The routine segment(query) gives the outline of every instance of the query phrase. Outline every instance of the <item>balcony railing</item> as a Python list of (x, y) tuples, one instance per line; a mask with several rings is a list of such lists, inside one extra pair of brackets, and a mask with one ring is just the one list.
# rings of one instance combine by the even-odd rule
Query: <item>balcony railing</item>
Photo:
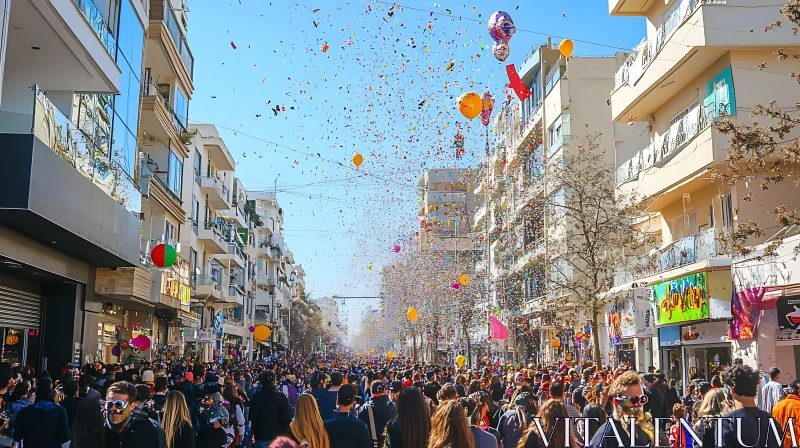
[(116, 58), (116, 52), (117, 44), (112, 30), (98, 8), (92, 0), (73, 0), (75, 4), (81, 11), (107, 51), (112, 58)]
[(674, 31), (678, 28), (700, 7), (706, 4), (725, 4), (726, 0), (682, 0), (679, 6), (656, 31), (654, 35), (638, 46), (635, 52), (630, 54), (628, 58), (615, 75), (615, 91), (621, 87), (631, 82), (636, 83), (671, 37)]
[(171, 7), (171, 2), (168, 0), (151, 0), (150, 20), (163, 20), (190, 78), (193, 78), (193, 73), (194, 59), (185, 36), (182, 32), (176, 16)]
[[(170, 104), (169, 99), (164, 97), (158, 90), (157, 86), (151, 82), (145, 82), (143, 88), (143, 97), (154, 97), (163, 105), (177, 130), (179, 134), (184, 135), (188, 132), (186, 128), (183, 124), (182, 119), (174, 110)], [(146, 68), (145, 80), (149, 78), (150, 68)]]
[(718, 115), (716, 105), (712, 104), (708, 107), (698, 105), (688, 111), (684, 117), (672, 124), (668, 130), (653, 141), (644, 149), (638, 152), (630, 159), (617, 168), (616, 177), (617, 185), (637, 177), (640, 172), (648, 169), (664, 158), (677, 151), (710, 126)]
[(221, 290), (221, 286), (217, 275), (209, 274), (200, 274), (196, 276), (196, 285), (212, 285), (216, 290)]

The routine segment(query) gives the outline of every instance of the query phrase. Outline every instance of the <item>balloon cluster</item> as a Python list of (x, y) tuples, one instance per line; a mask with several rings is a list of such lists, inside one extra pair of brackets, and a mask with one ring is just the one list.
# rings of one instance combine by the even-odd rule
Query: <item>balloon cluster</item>
[(510, 15), (503, 11), (497, 11), (491, 15), (488, 21), (488, 30), (490, 35), (494, 41), (493, 49), (493, 53), (496, 59), (500, 61), (504, 61), (510, 56), (510, 48), (508, 44), (516, 29), (512, 19)]

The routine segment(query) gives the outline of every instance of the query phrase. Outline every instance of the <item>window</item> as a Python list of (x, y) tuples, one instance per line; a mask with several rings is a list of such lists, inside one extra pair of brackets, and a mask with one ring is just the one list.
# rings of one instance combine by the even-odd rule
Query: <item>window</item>
[(709, 208), (709, 217), (710, 227), (713, 228), (714, 226), (714, 210), (713, 203)]
[(179, 130), (184, 131), (187, 126), (188, 122), (188, 108), (189, 104), (185, 97), (180, 88), (175, 88), (175, 97), (174, 110), (175, 114), (176, 126)]
[(183, 162), (172, 150), (170, 153), (168, 163), (168, 188), (180, 198), (182, 191), (182, 182)]
[(677, 114), (670, 119), (670, 126), (671, 126), (688, 116), (690, 111), (691, 110), (697, 107), (698, 102), (693, 103), (682, 110)]
[(176, 246), (175, 242), (177, 238), (177, 234), (176, 227), (168, 221), (165, 224), (165, 232), (164, 236), (165, 242), (174, 247)]
[(158, 92), (164, 100), (168, 102), (170, 98), (171, 86), (170, 84), (158, 84), (157, 86), (157, 90)]
[(736, 115), (736, 109), (735, 92), (732, 75), (731, 67), (729, 66), (721, 72), (712, 80), (708, 82), (707, 96), (703, 106), (709, 109), (716, 115), (723, 113), (730, 115)]
[(733, 226), (733, 215), (732, 198), (730, 194), (724, 196), (722, 200), (722, 209), (723, 227), (727, 228)]
[(193, 194), (192, 199), (192, 219), (193, 223), (192, 224), (194, 233), (197, 234), (198, 230), (199, 220), (199, 207), (200, 209), (199, 202)]
[(199, 152), (195, 150), (194, 157), (194, 164), (195, 178), (199, 178), (201, 176), (202, 168), (202, 156)]
[(193, 280), (198, 271), (197, 260), (197, 253), (194, 249), (190, 248), (190, 275)]

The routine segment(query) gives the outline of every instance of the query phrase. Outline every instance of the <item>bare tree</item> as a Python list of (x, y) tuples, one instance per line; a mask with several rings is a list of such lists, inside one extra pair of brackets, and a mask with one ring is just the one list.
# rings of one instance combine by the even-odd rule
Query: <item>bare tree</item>
[[(605, 301), (601, 295), (612, 287), (614, 275), (628, 266), (627, 260), (641, 239), (639, 233), (633, 228), (631, 218), (625, 214), (636, 205), (631, 198), (621, 198), (615, 187), (613, 164), (606, 162), (605, 152), (596, 143), (598, 136), (586, 138), (584, 145), (575, 145), (576, 139), (563, 158), (559, 157), (547, 161), (543, 178), (546, 193), (543, 200), (547, 219), (547, 249), (535, 260), (534, 270), (543, 274), (546, 289), (558, 297), (556, 302), (563, 304), (565, 298), (579, 307), (591, 319), (592, 335), (595, 345), (595, 363), (601, 364), (598, 329), (602, 321)], [(577, 322), (564, 322), (571, 326)]]

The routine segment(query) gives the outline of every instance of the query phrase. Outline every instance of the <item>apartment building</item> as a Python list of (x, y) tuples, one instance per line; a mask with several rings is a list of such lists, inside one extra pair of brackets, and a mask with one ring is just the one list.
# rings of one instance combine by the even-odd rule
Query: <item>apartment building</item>
[(266, 355), (281, 351), (286, 351), (289, 347), (289, 334), (288, 321), (280, 317), (288, 310), (291, 310), (291, 301), (295, 292), (297, 276), (294, 266), (295, 260), (285, 241), (284, 230), (284, 211), (277, 200), (275, 192), (258, 191), (247, 191), (248, 200), (258, 217), (255, 228), (256, 238), (258, 244), (256, 270), (256, 293), (254, 318), (257, 325), (268, 325), (271, 329), (270, 341), (261, 341), (261, 353)]
[(570, 275), (546, 268), (560, 263), (568, 267), (573, 261), (554, 249), (566, 237), (570, 225), (554, 204), (564, 204), (570, 200), (566, 192), (553, 189), (554, 179), (548, 179), (547, 166), (569, 161), (579, 146), (592, 141), (604, 154), (598, 164), (614, 162), (614, 131), (606, 95), (613, 86), (615, 71), (625, 60), (621, 54), (608, 57), (575, 57), (567, 59), (560, 55), (557, 44), (550, 42), (533, 48), (520, 66), (521, 79), (533, 94), (525, 101), (509, 100), (499, 105), (494, 124), (496, 135), (489, 158), (481, 166), (474, 189), (483, 202), (474, 215), (472, 225), (475, 232), (482, 232), (488, 248), (487, 263), (478, 265), (478, 269), (488, 269), (491, 282), (490, 294), (493, 305), (502, 309), (501, 317), (520, 337), (508, 339), (498, 349), (508, 359), (524, 358), (526, 362), (549, 363), (558, 359), (587, 357), (591, 352), (590, 346), (576, 342), (576, 334), (581, 332), (587, 319), (567, 292), (556, 289), (550, 275)]
[(439, 168), (425, 170), (418, 183), (420, 194), (418, 213), (421, 218), (420, 242), (423, 251), (467, 251), (476, 250), (479, 246), (480, 242), (470, 237), (470, 221), (469, 216), (473, 214), (477, 205), (475, 196), (469, 188), (471, 172), (470, 168)]
[[(767, 211), (797, 195), (793, 183), (780, 184), (751, 202), (743, 202), (749, 183), (759, 184), (758, 178), (730, 184), (710, 179), (713, 169), (724, 169), (728, 139), (713, 127), (723, 114), (738, 122), (747, 121), (750, 107), (776, 98), (779, 106), (791, 106), (793, 101), (786, 100), (787, 92), (796, 92), (796, 80), (775, 72), (796, 72), (800, 65), (796, 60), (776, 61), (774, 49), (794, 45), (797, 39), (788, 28), (763, 33), (764, 26), (782, 18), (775, 3), (761, 0), (675, 0), (653, 3), (642, 0), (608, 0), (611, 15), (643, 16), (647, 22), (647, 36), (616, 73), (611, 98), (611, 113), (616, 129), (617, 188), (624, 193), (636, 193), (644, 202), (635, 225), (656, 241), (642, 252), (636, 271), (620, 272), (615, 279), (606, 316), (622, 313), (622, 321), (639, 320), (652, 311), (657, 329), (649, 338), (630, 330), (611, 328), (602, 342), (614, 362), (634, 362), (640, 367), (654, 365), (684, 386), (691, 379), (709, 380), (738, 357), (765, 368), (777, 362), (791, 378), (798, 372), (794, 352), (797, 342), (794, 336), (775, 348), (775, 331), (731, 342), (728, 338), (731, 315), (731, 255), (722, 243), (727, 229), (749, 220), (768, 225)], [(633, 296), (644, 294), (652, 304), (651, 310), (637, 310), (637, 306), (624, 306)], [(758, 346), (772, 344), (774, 356), (756, 361)], [(756, 65), (768, 61), (772, 70), (758, 71)], [(773, 235), (751, 241), (756, 245)]]
[(130, 96), (126, 88), (129, 76), (140, 77), (148, 5), (138, 0), (113, 0), (98, 4), (91, 1), (48, 0), (44, 2), (26, 0), (2, 3), (0, 62), (2, 77), (2, 97), (0, 101), (0, 137), (4, 151), (3, 195), (0, 201), (0, 323), (5, 359), (55, 373), (66, 363), (97, 359), (104, 327), (98, 325), (103, 314), (111, 309), (95, 289), (98, 268), (118, 269), (138, 267), (141, 197), (136, 188), (136, 142), (139, 108), (138, 81)]

